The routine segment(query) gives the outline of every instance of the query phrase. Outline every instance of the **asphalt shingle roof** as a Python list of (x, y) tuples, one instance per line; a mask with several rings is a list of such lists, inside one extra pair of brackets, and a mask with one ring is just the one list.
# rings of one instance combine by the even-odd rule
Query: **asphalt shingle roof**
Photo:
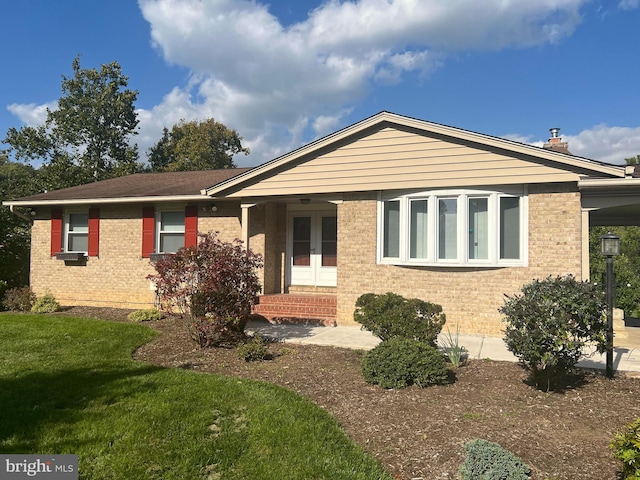
[(154, 173), (140, 173), (53, 191), (38, 194), (20, 198), (14, 200), (25, 201), (42, 201), (122, 198), (141, 197), (168, 196), (199, 195), (201, 190), (217, 184), (249, 170), (249, 168), (235, 168), (233, 169), (224, 169), (200, 171)]

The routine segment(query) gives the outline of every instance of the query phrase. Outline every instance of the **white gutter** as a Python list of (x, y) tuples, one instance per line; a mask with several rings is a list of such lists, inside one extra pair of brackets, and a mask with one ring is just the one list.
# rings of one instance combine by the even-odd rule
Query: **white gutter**
[(9, 205), (10, 212), (15, 215), (27, 221), (31, 224), (33, 223), (32, 218), (29, 217), (20, 212), (19, 212), (14, 209), (14, 205)]
[(4, 201), (2, 205), (6, 205), (11, 208), (14, 206), (32, 206), (65, 205), (98, 204), (144, 203), (155, 202), (201, 201), (211, 201), (212, 197), (200, 195), (187, 195), (183, 196), (156, 196), (134, 197), (106, 198), (93, 198), (79, 199), (57, 200), (12, 201)]
[(640, 188), (640, 178), (635, 178), (627, 177), (625, 178), (594, 179), (583, 179), (578, 181), (578, 187), (581, 189), (587, 188), (610, 187), (627, 187), (631, 186)]

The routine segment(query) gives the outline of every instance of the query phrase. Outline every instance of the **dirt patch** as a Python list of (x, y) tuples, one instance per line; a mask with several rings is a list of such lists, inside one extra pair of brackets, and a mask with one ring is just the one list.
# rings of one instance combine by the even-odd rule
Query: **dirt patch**
[[(148, 324), (162, 334), (157, 339), (139, 349), (134, 356), (139, 360), (169, 367), (177, 367), (266, 381), (286, 387), (306, 397), (329, 412), (353, 439), (378, 460), (398, 479), (456, 479), (459, 465), (464, 461), (464, 444), (477, 437), (497, 442), (520, 457), (532, 467), (534, 479), (618, 478), (619, 462), (613, 458), (608, 446), (615, 433), (640, 416), (640, 379), (620, 374), (610, 380), (600, 373), (586, 370), (563, 393), (548, 393), (539, 391), (526, 384), (526, 374), (516, 363), (478, 360), (454, 370), (455, 383), (445, 386), (385, 390), (365, 383), (360, 372), (360, 363), (364, 352), (339, 348), (277, 343), (269, 345), (275, 359), (263, 362), (245, 362), (231, 349), (200, 349), (190, 339), (185, 326), (179, 319), (170, 318)], [(62, 313), (121, 321), (125, 321), (128, 310), (75, 307)]]

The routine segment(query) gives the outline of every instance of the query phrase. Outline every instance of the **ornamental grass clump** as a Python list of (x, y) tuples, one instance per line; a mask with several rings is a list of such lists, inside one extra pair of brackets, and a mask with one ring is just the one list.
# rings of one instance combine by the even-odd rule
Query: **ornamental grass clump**
[(201, 347), (218, 346), (234, 346), (245, 340), (244, 329), (249, 319), (252, 307), (261, 288), (257, 271), (263, 264), (261, 256), (245, 248), (242, 241), (237, 239), (232, 242), (224, 242), (219, 239), (216, 233), (199, 234), (200, 239), (197, 245), (179, 249), (174, 255), (169, 255), (153, 264), (157, 273), (148, 277), (156, 286), (162, 310), (168, 312), (176, 311), (186, 318), (191, 336)]
[(411, 339), (424, 342), (435, 347), (437, 337), (446, 321), (446, 317), (441, 306), (415, 298), (407, 299), (399, 295), (390, 292), (383, 295), (368, 293), (359, 297), (356, 302), (354, 316), (355, 321), (384, 341), (396, 338)]
[(594, 344), (600, 354), (606, 350), (606, 323), (603, 318), (606, 304), (604, 296), (593, 284), (576, 280), (572, 275), (535, 280), (523, 286), (520, 294), (506, 297), (505, 304), (499, 310), (504, 316), (506, 324), (504, 340), (509, 350), (514, 353), (521, 363), (531, 374), (532, 379), (537, 388), (549, 390), (555, 388), (583, 356), (583, 348), (588, 344)]

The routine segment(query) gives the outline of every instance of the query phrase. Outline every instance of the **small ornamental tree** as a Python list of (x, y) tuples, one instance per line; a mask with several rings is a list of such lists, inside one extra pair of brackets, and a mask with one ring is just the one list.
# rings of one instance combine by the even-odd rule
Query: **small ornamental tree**
[(256, 271), (263, 265), (261, 256), (244, 248), (243, 242), (237, 239), (232, 242), (222, 242), (216, 233), (199, 234), (200, 240), (196, 246), (187, 247), (154, 263), (157, 274), (148, 277), (156, 286), (162, 310), (168, 312), (177, 311), (188, 319), (191, 336), (203, 347), (233, 344), (244, 339), (244, 331), (257, 295), (262, 288)]
[(567, 374), (583, 356), (583, 347), (588, 343), (593, 343), (602, 354), (606, 348), (606, 324), (604, 320), (604, 312), (606, 305), (604, 295), (593, 284), (578, 281), (571, 275), (536, 280), (523, 286), (521, 294), (506, 297), (505, 305), (499, 309), (507, 323), (504, 340), (508, 348), (531, 373), (534, 382), (538, 388), (551, 388), (553, 380)]

